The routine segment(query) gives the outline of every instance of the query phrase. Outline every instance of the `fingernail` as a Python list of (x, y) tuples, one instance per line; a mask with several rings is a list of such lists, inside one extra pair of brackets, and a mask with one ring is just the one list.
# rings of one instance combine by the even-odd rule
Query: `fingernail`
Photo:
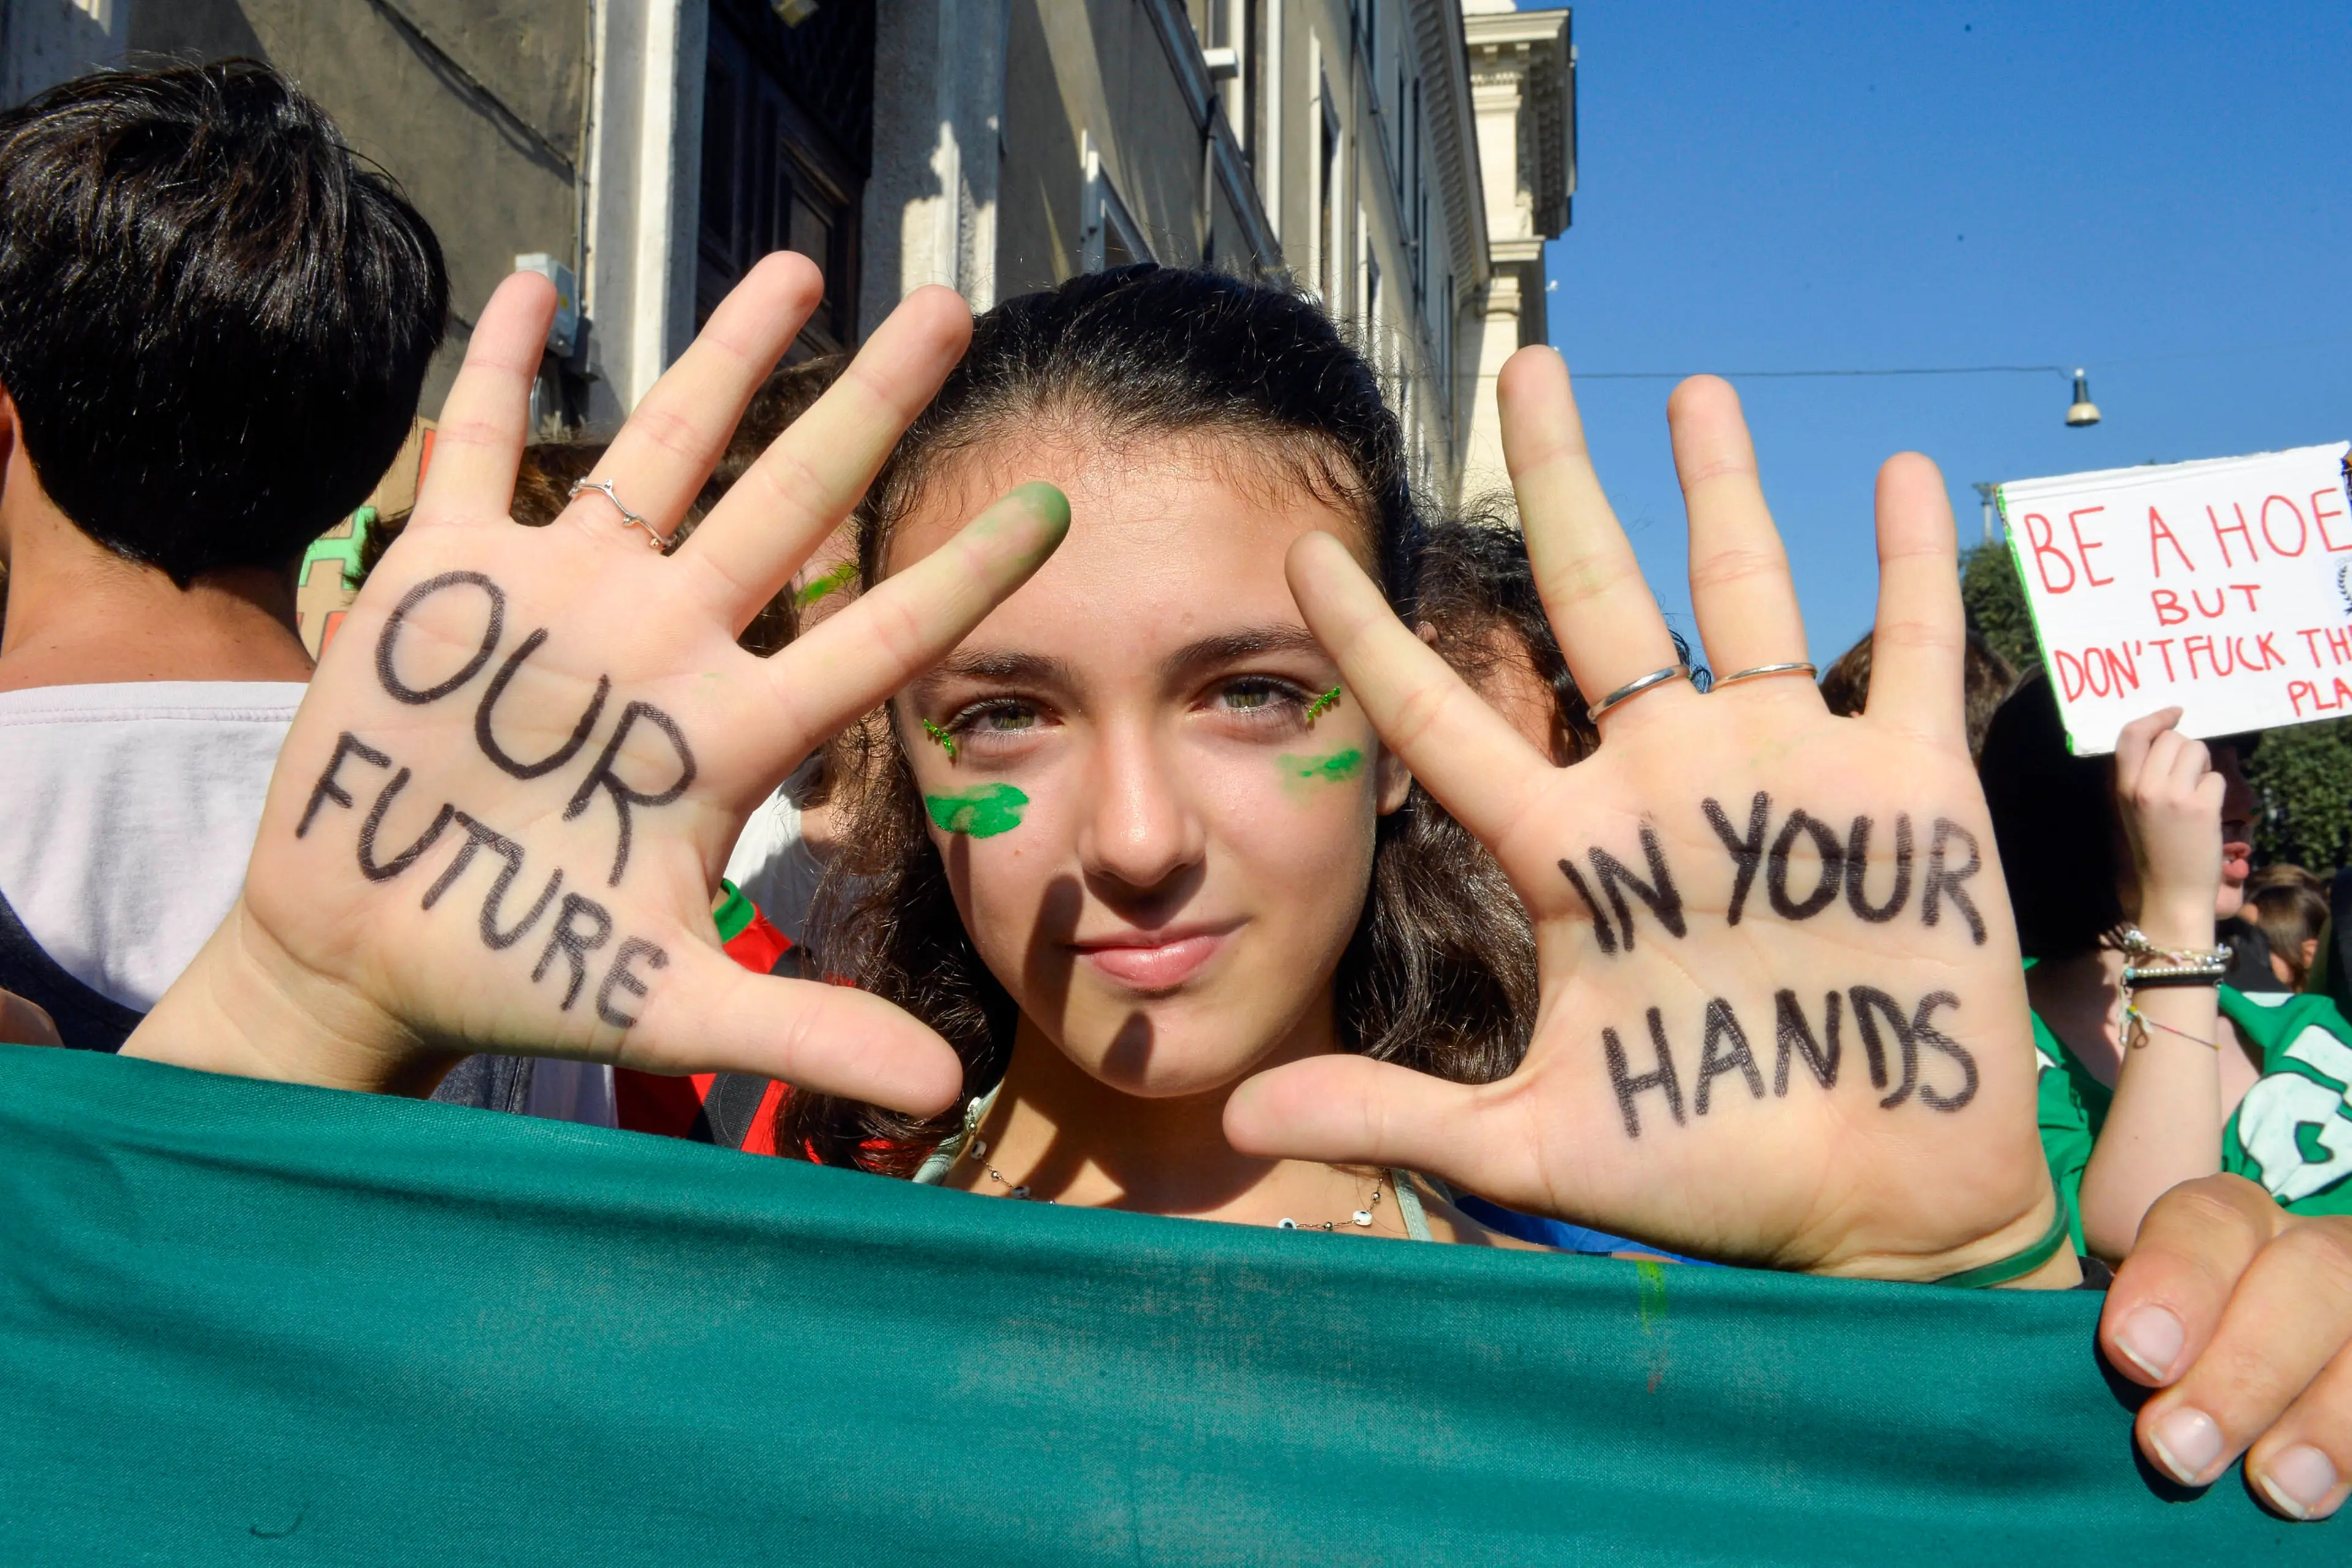
[(2137, 1368), (2154, 1379), (2167, 1378), (2185, 1342), (2184, 1326), (2173, 1313), (2158, 1306), (2145, 1306), (2135, 1310), (2126, 1318), (2116, 1334), (2116, 1349)]
[(1013, 493), (1021, 497), (1025, 504), (1041, 518), (1058, 530), (1066, 531), (1070, 519), (1070, 509), (1066, 495), (1055, 486), (1043, 481), (1033, 481), (1018, 486)]
[(2191, 1407), (2180, 1406), (2158, 1419), (2151, 1435), (2151, 1444), (2160, 1463), (2179, 1482), (2194, 1485), (2222, 1454), (2223, 1433), (2210, 1415)]
[(2257, 1479), (2263, 1490), (2280, 1511), (2298, 1521), (2310, 1520), (2326, 1502), (2339, 1482), (2335, 1466), (2326, 1455), (2310, 1445), (2295, 1445), (2276, 1455)]

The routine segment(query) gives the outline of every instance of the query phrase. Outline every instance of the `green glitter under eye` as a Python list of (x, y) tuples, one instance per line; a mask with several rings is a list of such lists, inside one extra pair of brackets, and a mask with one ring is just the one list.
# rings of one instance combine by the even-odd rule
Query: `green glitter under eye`
[(1014, 786), (999, 783), (950, 795), (926, 795), (925, 802), (931, 821), (943, 831), (980, 838), (993, 837), (1020, 825), (1022, 809), (1029, 803), (1029, 796)]
[(928, 737), (942, 748), (951, 763), (957, 759), (958, 748), (953, 736), (945, 730), (925, 719), (921, 723)]
[(1342, 688), (1335, 687), (1316, 699), (1306, 711), (1305, 721), (1310, 725), (1319, 716), (1337, 705), (1341, 696)]
[(1319, 757), (1283, 753), (1276, 758), (1285, 786), (1297, 792), (1322, 783), (1339, 784), (1350, 781), (1361, 771), (1365, 762), (1364, 754), (1360, 749), (1350, 748), (1330, 755)]

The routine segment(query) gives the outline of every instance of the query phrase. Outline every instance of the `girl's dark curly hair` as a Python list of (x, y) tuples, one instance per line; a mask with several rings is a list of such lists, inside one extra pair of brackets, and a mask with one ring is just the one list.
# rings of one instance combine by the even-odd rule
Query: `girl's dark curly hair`
[[(868, 584), (881, 578), (892, 533), (957, 458), (993, 441), (1065, 430), (1107, 444), (1173, 436), (1230, 440), (1361, 523), (1391, 603), (1409, 617), (1423, 531), (1411, 491), (1401, 430), (1369, 365), (1306, 296), (1215, 272), (1142, 266), (1076, 279), (1056, 289), (1011, 300), (979, 317), (969, 353), (891, 455), (861, 508), (861, 568)], [(1465, 835), (1416, 787), (1405, 806), (1379, 822), (1370, 898), (1337, 973), (1339, 1021), (1345, 1047), (1462, 1081), (1491, 1081), (1517, 1066), (1536, 1005), (1535, 963), (1525, 915), (1488, 858), (1464, 855)], [(818, 896), (812, 944), (837, 976), (901, 1005), (940, 1033), (964, 1060), (966, 1098), (987, 1092), (1008, 1065), (1018, 1009), (980, 959), (963, 927), (902, 749), (885, 722), (868, 724), (856, 817)], [(927, 1121), (823, 1096), (793, 1094), (781, 1106), (778, 1142), (822, 1162), (905, 1173), (958, 1124), (961, 1108)]]

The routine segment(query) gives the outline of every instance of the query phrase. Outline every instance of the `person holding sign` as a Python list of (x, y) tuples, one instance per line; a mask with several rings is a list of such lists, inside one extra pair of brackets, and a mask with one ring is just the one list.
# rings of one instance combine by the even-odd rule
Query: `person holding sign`
[[(944, 289), (917, 293), (674, 557), (656, 556), (762, 373), (822, 293), (806, 262), (772, 257), (743, 283), (630, 422), (563, 522), (527, 531), (502, 520), (551, 301), (544, 282), (511, 280), (479, 319), (415, 522), (362, 593), (293, 726), (240, 905), (127, 1046), (130, 1054), (256, 1076), (420, 1093), (457, 1053), (484, 1048), (762, 1073), (963, 1130), (992, 1087), (1006, 1124), (957, 1175), (991, 1193), (1118, 1204), (1124, 1177), (1160, 1212), (1313, 1225), (1367, 1173), (1402, 1172), (1381, 1219), (1447, 1180), (1534, 1210), (1772, 1268), (1957, 1284), (2070, 1284), (2074, 1262), (2034, 1141), (2022, 973), (1960, 721), (1956, 542), (1941, 479), (1923, 458), (1895, 458), (1880, 478), (1881, 654), (1869, 712), (1834, 719), (1802, 674), (1802, 626), (1730, 390), (1703, 378), (1675, 395), (1675, 448), (1690, 500), (1698, 618), (1725, 689), (1695, 690), (1594, 479), (1560, 360), (1524, 350), (1503, 373), (1506, 442), (1537, 570), (1579, 689), (1601, 692), (1599, 751), (1568, 770), (1530, 748), (1395, 617), (1381, 500), (1402, 470), (1356, 473), (1276, 374), (1239, 397), (1292, 432), (1278, 447), (1259, 422), (1101, 421), (1100, 403), (1058, 403), (1092, 356), (1062, 356), (926, 487), (890, 538), (869, 542), (869, 586), (852, 606), (764, 663), (732, 647), (732, 634), (845, 513), (963, 349), (969, 317)], [(716, 951), (707, 910), (724, 852), (751, 808), (814, 743), (890, 691), (899, 745), (967, 941), (1013, 1007), (1001, 1088), (882, 997), (734, 971)], [(2141, 1442), (2183, 1480), (2211, 1481), (2251, 1442), (2257, 1485), (2295, 1518), (2332, 1512), (2352, 1471), (2352, 1354), (2326, 1285), (2352, 1237), (2218, 1219), (2194, 1195), (2150, 1215), (2162, 1236), (2117, 1280), (2102, 1341), (2151, 1386)], [(1334, 985), (1409, 766), (1491, 850), (1537, 924), (1541, 1002), (1526, 1060), (1498, 1083), (1453, 1083), (1357, 1053)], [(1236, 349), (1329, 356), (1331, 326), (1302, 300), (1208, 274), (1158, 288), (1115, 274), (1071, 288), (1139, 290), (1123, 319), (1144, 343), (1241, 325)], [(1038, 1121), (1074, 1103), (1105, 1117), (1052, 1129), (1082, 1159), (1059, 1166)], [(2247, 1344), (2246, 1314), (2305, 1329), (2289, 1343)], [(1063, 531), (1066, 489), (1089, 522), (1025, 589)], [(1060, 321), (1066, 337), (1121, 319), (1114, 306)], [(1009, 477), (1021, 486), (964, 527), (957, 520)], [(1369, 451), (1397, 441), (1376, 400)]]
[(2243, 993), (2221, 982), (2227, 954), (2215, 946), (2214, 926), (2243, 907), (2252, 794), (2240, 768), (2241, 738), (2199, 742), (2178, 733), (2179, 709), (2165, 710), (2126, 724), (2112, 759), (2070, 755), (2050, 682), (2036, 669), (2001, 708), (1988, 735), (1981, 769), (2024, 952), (2042, 1069), (2040, 1116), (2053, 1176), (2076, 1209), (2076, 1243), (2091, 1255), (2117, 1260), (2129, 1252), (2151, 1203), (2179, 1182), (2224, 1170), (2254, 1181), (2300, 1214), (2352, 1215), (2352, 1028), (2325, 996)]
[[(2043, 1072), (2042, 1119), (2055, 1180), (2074, 1210), (2077, 1247), (2112, 1261), (2127, 1254), (2149, 1204), (2177, 1183), (2219, 1171), (2222, 1123), (2252, 1082), (2256, 1069), (2239, 1051), (2218, 1047), (2216, 921), (2234, 917), (2242, 903), (2252, 795), (2230, 742), (2202, 743), (2178, 732), (2178, 709), (2149, 714), (2124, 727), (2113, 760), (2069, 755), (2051, 686), (2038, 668), (2003, 703), (1989, 729), (1980, 766), (2023, 951)], [(2141, 977), (2149, 970), (2174, 971), (2155, 985)]]

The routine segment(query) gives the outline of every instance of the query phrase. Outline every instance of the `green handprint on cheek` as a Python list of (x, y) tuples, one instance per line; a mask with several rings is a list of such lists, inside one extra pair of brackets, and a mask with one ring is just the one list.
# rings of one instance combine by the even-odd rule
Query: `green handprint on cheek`
[(955, 794), (926, 795), (926, 806), (934, 824), (945, 832), (985, 839), (1019, 826), (1022, 808), (1030, 803), (1027, 795), (1013, 785), (999, 784), (977, 787)]

